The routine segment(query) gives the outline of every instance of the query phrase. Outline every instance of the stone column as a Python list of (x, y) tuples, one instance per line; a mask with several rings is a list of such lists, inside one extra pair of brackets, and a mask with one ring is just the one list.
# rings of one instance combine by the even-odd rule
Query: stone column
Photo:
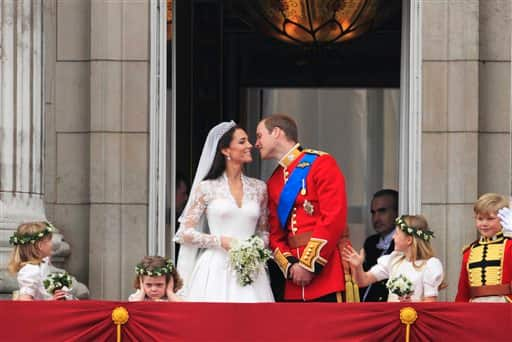
[(20, 0), (0, 0), (0, 199), (0, 271), (0, 291), (9, 290), (11, 283), (4, 280), (6, 266), (11, 249), (8, 243), (9, 237), (20, 222), (36, 220), (45, 220), (42, 179), (43, 156), (42, 146), (42, 124), (43, 120), (42, 99), (42, 1)]
[(480, 39), (479, 50), (480, 54), (479, 67), (479, 128), (478, 137), (479, 143), (478, 166), (478, 193), (495, 192), (510, 196), (512, 189), (512, 142), (511, 138), (512, 122), (512, 2), (505, 0), (480, 1), (479, 14)]
[(422, 144), (422, 212), (437, 235), (433, 242), (434, 248), (444, 265), (446, 278), (449, 287), (440, 293), (441, 300), (453, 300), (456, 292), (461, 260), (461, 248), (476, 238), (473, 219), (472, 206), (477, 196), (478, 162), (478, 112), (479, 0), (460, 1), (450, 0), (448, 1), (423, 1), (423, 24), (422, 41), (423, 45)]
[[(10, 297), (11, 292), (17, 288), (16, 279), (5, 271), (12, 249), (8, 242), (10, 236), (21, 222), (47, 220), (45, 213), (43, 172), (44, 162), (44, 127), (45, 117), (43, 109), (43, 98), (46, 88), (43, 87), (43, 17), (44, 9), (42, 0), (0, 0), (0, 157), (0, 296)], [(53, 237), (53, 249), (52, 260), (55, 266), (62, 267), (70, 253), (70, 246), (58, 232)], [(89, 290), (82, 284), (75, 281), (74, 290), (77, 297), (86, 298)]]
[(91, 3), (91, 40), (90, 95), (90, 167), (89, 171), (90, 211), (89, 283), (93, 298), (114, 299), (126, 299), (133, 290), (132, 286), (134, 266), (147, 252), (148, 173), (149, 149), (149, 16), (150, 2), (144, 0), (122, 1), (96, 0)]

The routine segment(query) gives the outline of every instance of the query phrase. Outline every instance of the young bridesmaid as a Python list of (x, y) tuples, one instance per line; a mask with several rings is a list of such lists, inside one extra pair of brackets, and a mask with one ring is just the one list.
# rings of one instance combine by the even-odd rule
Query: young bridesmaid
[(8, 270), (12, 273), (17, 275), (17, 280), (20, 288), (16, 300), (54, 300), (65, 299), (71, 296), (65, 290), (56, 290), (53, 294), (49, 294), (45, 288), (43, 282), (49, 273), (49, 258), (52, 252), (52, 236), (55, 229), (49, 222), (32, 222), (22, 224), (18, 227), (16, 232), (11, 236), (9, 241), (14, 247), (8, 265)]
[(173, 264), (171, 260), (158, 256), (145, 256), (135, 268), (136, 274), (134, 282), (134, 287), (137, 291), (129, 296), (128, 301), (181, 301), (181, 298), (175, 293), (182, 288), (183, 284), (182, 280)]
[(443, 281), (443, 268), (439, 259), (435, 257), (430, 241), (434, 234), (429, 228), (426, 219), (421, 215), (402, 215), (395, 220), (396, 228), (394, 238), (395, 249), (391, 254), (382, 256), (377, 260), (377, 264), (372, 267), (368, 272), (364, 272), (362, 265), (364, 258), (364, 249), (358, 254), (350, 245), (343, 250), (343, 256), (350, 263), (356, 281), (361, 288), (373, 283), (384, 279), (396, 279), (403, 276), (412, 283), (412, 292), (409, 296), (400, 297), (393, 293), (389, 293), (388, 302), (405, 301), (436, 301), (438, 296), (438, 290)]

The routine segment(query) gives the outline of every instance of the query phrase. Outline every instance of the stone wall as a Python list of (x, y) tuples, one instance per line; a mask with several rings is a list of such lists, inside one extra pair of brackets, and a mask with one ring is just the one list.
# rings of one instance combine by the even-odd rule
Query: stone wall
[(131, 290), (134, 265), (147, 251), (148, 128), (149, 42), (149, 2), (143, 0), (117, 1), (52, 0), (47, 2), (48, 24), (46, 28), (47, 54), (47, 85), (46, 149), (47, 161), (45, 169), (46, 201), (48, 216), (64, 233), (73, 248), (68, 268), (89, 285), (92, 298), (125, 299)]
[(44, 170), (45, 194), (45, 205), (48, 219), (63, 232), (71, 246), (71, 253), (66, 266), (80, 281), (88, 283), (89, 224), (89, 193), (90, 135), (89, 131), (90, 113), (90, 6), (89, 1), (61, 1), (51, 0), (45, 2), (44, 32), (45, 42), (45, 166)]
[(510, 20), (511, 2), (507, 0), (500, 1), (456, 0), (445, 1), (427, 0), (423, 3), (423, 57), (422, 190), (422, 210), (437, 235), (434, 245), (445, 266), (446, 277), (449, 287), (441, 297), (451, 301), (456, 294), (462, 248), (477, 237), (473, 216), (472, 205), (480, 194), (491, 191), (510, 195), (512, 177), (510, 161), (511, 152), (510, 123), (511, 119), (510, 60), (512, 26)]

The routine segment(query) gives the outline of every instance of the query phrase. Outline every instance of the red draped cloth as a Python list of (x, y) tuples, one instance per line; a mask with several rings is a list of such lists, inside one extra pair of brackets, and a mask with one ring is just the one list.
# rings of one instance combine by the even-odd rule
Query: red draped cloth
[(512, 306), (508, 304), (458, 303), (412, 303), (408, 305), (400, 303), (375, 303), (353, 304), (315, 303), (236, 304), (141, 302), (78, 301), (44, 301), (24, 302), (0, 301), (0, 341), (116, 341), (116, 328), (111, 319), (112, 310), (121, 305), (129, 311), (129, 321), (122, 326), (122, 341), (196, 341), (200, 340), (217, 341), (321, 341), (332, 340), (355, 341), (405, 341), (405, 326), (400, 322), (399, 313), (401, 308), (411, 305), (417, 312), (418, 318), (411, 328), (411, 341), (439, 341), (456, 338), (461, 341), (510, 340), (508, 329), (512, 324)]

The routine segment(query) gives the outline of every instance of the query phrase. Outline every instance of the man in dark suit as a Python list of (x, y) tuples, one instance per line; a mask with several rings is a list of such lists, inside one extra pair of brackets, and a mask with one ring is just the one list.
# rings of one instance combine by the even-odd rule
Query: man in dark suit
[[(383, 189), (374, 194), (371, 204), (371, 212), (372, 224), (377, 234), (371, 235), (364, 242), (365, 258), (363, 265), (364, 270), (368, 271), (371, 267), (377, 263), (377, 259), (383, 255), (390, 254), (394, 249), (393, 235), (395, 228), (395, 220), (398, 215), (398, 192), (390, 189)], [(360, 290), (360, 294), (361, 302), (383, 302), (387, 301), (388, 295), (388, 290), (386, 286), (387, 278)]]

